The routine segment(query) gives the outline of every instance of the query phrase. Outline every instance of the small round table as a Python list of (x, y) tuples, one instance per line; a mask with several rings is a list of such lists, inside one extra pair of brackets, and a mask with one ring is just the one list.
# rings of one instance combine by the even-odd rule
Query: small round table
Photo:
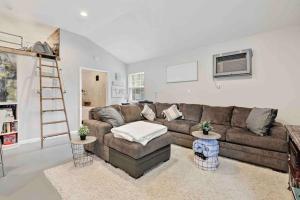
[[(210, 131), (208, 135), (204, 135), (202, 131), (195, 131), (191, 133), (193, 134), (192, 135), (198, 139), (193, 142), (194, 157), (194, 161), (197, 167), (208, 171), (213, 171), (217, 169), (219, 165), (218, 155), (219, 151), (219, 144), (217, 140), (221, 138), (221, 135), (215, 132)], [(202, 151), (201, 153), (197, 152), (197, 147), (201, 147), (201, 148), (205, 149), (207, 155), (209, 156), (205, 156)], [(211, 152), (209, 153), (210, 149), (213, 153), (213, 155), (209, 155)]]
[(89, 165), (93, 163), (93, 153), (89, 152), (84, 149), (84, 145), (92, 145), (97, 139), (96, 137), (92, 136), (86, 136), (86, 140), (82, 140), (78, 137), (74, 138), (71, 139), (71, 144), (73, 156), (74, 166), (77, 167), (83, 167)]

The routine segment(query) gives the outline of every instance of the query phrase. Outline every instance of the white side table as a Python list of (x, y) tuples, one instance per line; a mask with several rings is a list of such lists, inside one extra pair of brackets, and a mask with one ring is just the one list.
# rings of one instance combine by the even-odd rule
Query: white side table
[[(193, 149), (195, 153), (196, 151), (196, 149), (194, 149), (194, 143), (196, 143), (198, 142), (202, 144), (206, 144), (211, 148), (215, 148), (216, 144), (217, 145), (217, 149), (219, 149), (219, 144), (217, 140), (221, 138), (221, 135), (215, 132), (210, 131), (208, 135), (204, 135), (202, 131), (195, 131), (191, 134), (195, 137), (199, 139), (197, 140), (195, 140), (193, 144)], [(217, 154), (213, 156), (204, 157), (201, 157), (195, 154), (194, 157), (194, 161), (197, 167), (208, 171), (213, 171), (217, 169), (219, 165), (218, 154), (220, 152), (217, 152)]]
[(93, 163), (93, 153), (86, 151), (85, 152), (84, 145), (92, 145), (97, 139), (96, 137), (92, 136), (86, 136), (86, 140), (80, 140), (80, 138), (72, 138), (71, 143), (73, 156), (74, 166), (77, 167), (83, 167), (89, 165)]

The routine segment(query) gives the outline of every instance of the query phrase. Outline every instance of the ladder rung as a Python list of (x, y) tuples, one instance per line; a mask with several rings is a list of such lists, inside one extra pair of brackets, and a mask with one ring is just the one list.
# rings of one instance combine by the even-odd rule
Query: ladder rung
[(42, 98), (42, 100), (59, 100), (63, 99), (58, 97), (56, 98)]
[(41, 77), (48, 78), (60, 78), (58, 76), (54, 76), (46, 75), (41, 75)]
[(67, 132), (60, 132), (62, 133), (57, 133), (46, 135), (42, 138), (45, 138), (52, 137), (61, 135), (70, 134)]
[(42, 66), (52, 68), (57, 68), (57, 66), (50, 65), (44, 64), (40, 65)]
[(66, 120), (62, 120), (58, 121), (46, 122), (45, 122), (41, 124), (46, 125), (55, 124), (62, 123), (66, 122)]
[(47, 110), (43, 110), (42, 112), (53, 112), (60, 111), (64, 111), (64, 109), (55, 109), (49, 110), (51, 109)]
[(40, 56), (40, 58), (50, 59), (54, 59), (52, 60), (56, 59), (56, 55), (50, 55), (46, 54), (38, 53), (38, 56)]
[(45, 86), (41, 88), (46, 89), (60, 89), (60, 87), (55, 87), (49, 86)]

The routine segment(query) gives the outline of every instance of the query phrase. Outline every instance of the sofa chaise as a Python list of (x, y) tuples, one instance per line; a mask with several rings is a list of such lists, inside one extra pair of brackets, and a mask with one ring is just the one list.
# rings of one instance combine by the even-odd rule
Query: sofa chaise
[[(171, 143), (190, 148), (192, 148), (192, 142), (196, 139), (191, 134), (194, 130), (199, 130), (199, 123), (203, 121), (210, 121), (215, 131), (222, 135), (219, 140), (220, 146), (220, 155), (226, 157), (270, 168), (284, 172), (288, 172), (288, 149), (287, 132), (284, 126), (280, 123), (274, 122), (267, 136), (258, 136), (246, 128), (246, 120), (252, 108), (248, 108), (233, 106), (223, 107), (194, 104), (186, 104), (184, 103), (176, 104), (178, 108), (182, 113), (185, 119), (178, 119), (170, 121), (165, 120), (162, 111), (175, 104), (163, 103), (147, 104), (155, 112), (156, 116), (155, 121), (149, 121), (143, 118), (140, 114), (143, 108), (144, 104), (116, 105), (112, 105), (116, 110), (121, 113), (126, 123), (143, 120), (153, 123), (157, 123), (162, 124), (168, 127), (168, 132), (165, 137), (158, 141), (155, 139), (148, 144), (146, 148), (137, 143), (130, 143), (122, 139), (114, 138), (110, 131), (112, 127), (110, 124), (101, 121), (97, 115), (98, 108), (93, 108), (90, 112), (90, 119), (83, 122), (90, 128), (90, 134), (98, 138), (94, 149), (87, 149), (94, 151), (95, 154), (106, 161), (111, 162), (113, 165), (121, 160), (120, 155), (115, 153), (121, 152), (126, 157), (141, 159), (152, 153), (155, 153), (158, 149), (168, 153), (165, 153), (160, 160), (154, 161), (156, 163), (168, 160), (169, 143)], [(145, 170), (140, 171), (137, 176), (142, 176), (140, 175), (150, 168), (146, 166)]]

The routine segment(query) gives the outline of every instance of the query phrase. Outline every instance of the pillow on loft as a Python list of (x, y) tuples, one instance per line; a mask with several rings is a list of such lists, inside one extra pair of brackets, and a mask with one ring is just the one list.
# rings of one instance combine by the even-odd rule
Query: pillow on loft
[(277, 115), (278, 110), (277, 109), (263, 108), (253, 108), (249, 114), (249, 115), (246, 121), (247, 128), (256, 134), (260, 136), (264, 136), (268, 134), (269, 130), (271, 127), (273, 122), (274, 122)]
[(125, 124), (123, 117), (115, 108), (111, 106), (106, 106), (108, 107), (104, 107), (100, 108), (98, 112), (97, 113), (97, 118), (98, 118), (102, 121), (110, 124), (114, 127), (117, 127)]
[(163, 110), (163, 112), (162, 112), (165, 117), (168, 120), (166, 121), (171, 121), (180, 117), (183, 117), (182, 112), (179, 111), (176, 105), (173, 105), (167, 109)]
[(155, 113), (153, 111), (148, 105), (149, 104), (145, 104), (143, 109), (141, 113), (142, 116), (146, 118), (146, 119), (150, 121), (154, 121), (155, 117)]

